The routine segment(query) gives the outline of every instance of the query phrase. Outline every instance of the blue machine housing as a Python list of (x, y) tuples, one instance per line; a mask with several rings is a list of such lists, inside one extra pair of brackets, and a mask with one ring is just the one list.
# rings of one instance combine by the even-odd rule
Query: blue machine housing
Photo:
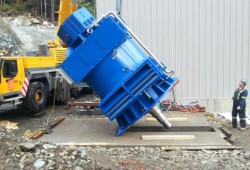
[(119, 125), (116, 135), (118, 136), (125, 132), (129, 127), (139, 119), (150, 111), (176, 83), (179, 80), (170, 76), (166, 73), (164, 68), (151, 56), (144, 52), (140, 46), (136, 42), (122, 23), (112, 16), (106, 16), (98, 22), (97, 26), (91, 27), (91, 31), (87, 30), (96, 19), (88, 12), (86, 8), (81, 8), (70, 16), (61, 26), (57, 35), (69, 46), (70, 53), (68, 51), (66, 60), (62, 63), (61, 67), (75, 83), (86, 82), (102, 100), (98, 106), (102, 111), (111, 121), (116, 119)]

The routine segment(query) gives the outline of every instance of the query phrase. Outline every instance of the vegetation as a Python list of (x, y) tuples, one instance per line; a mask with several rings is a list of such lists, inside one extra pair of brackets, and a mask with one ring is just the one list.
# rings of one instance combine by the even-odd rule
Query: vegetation
[(95, 0), (79, 0), (79, 5), (80, 7), (84, 7), (88, 8), (89, 11), (94, 15), (96, 15), (96, 11)]
[[(33, 16), (47, 19), (52, 20), (54, 19), (54, 11), (58, 11), (59, 5), (60, 0), (0, 0), (0, 12), (1, 14), (10, 15), (18, 15), (22, 14), (29, 13)], [(91, 13), (95, 15), (95, 0), (78, 0), (79, 7), (85, 6), (85, 7), (89, 9)]]

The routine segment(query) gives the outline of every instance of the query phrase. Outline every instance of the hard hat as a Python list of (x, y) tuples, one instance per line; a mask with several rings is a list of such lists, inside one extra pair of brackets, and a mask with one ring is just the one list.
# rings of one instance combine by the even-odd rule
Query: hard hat
[(241, 79), (241, 83), (245, 86), (247, 85), (247, 80), (243, 79), (242, 81)]

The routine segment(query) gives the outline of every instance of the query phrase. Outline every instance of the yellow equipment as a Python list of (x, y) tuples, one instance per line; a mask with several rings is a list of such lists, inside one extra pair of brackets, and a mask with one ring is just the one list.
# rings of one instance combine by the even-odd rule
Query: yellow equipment
[[(59, 74), (59, 69), (60, 64), (64, 61), (67, 48), (57, 36), (55, 41), (49, 41), (48, 46), (49, 48), (47, 56), (24, 56), (20, 57), (12, 56), (0, 56), (0, 104), (10, 102), (16, 105), (19, 104), (23, 104), (26, 109), (32, 113), (40, 112), (45, 106), (47, 101), (47, 97), (51, 94), (57, 94), (55, 97), (60, 101), (64, 102), (70, 98), (70, 91), (75, 89), (80, 90), (82, 86), (80, 86), (73, 88), (62, 79)], [(58, 21), (58, 28), (68, 16), (78, 8), (77, 1), (75, 0), (60, 0), (60, 7), (58, 12), (59, 16)], [(55, 91), (56, 89), (57, 93), (51, 93)]]

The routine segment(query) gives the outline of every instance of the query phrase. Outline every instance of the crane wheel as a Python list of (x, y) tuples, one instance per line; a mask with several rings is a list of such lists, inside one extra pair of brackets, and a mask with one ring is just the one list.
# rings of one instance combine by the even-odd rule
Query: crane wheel
[(40, 82), (32, 82), (29, 86), (29, 88), (25, 99), (24, 102), (25, 107), (27, 108), (30, 113), (37, 113), (41, 111), (45, 107), (47, 100), (47, 92), (46, 92), (44, 84)]

